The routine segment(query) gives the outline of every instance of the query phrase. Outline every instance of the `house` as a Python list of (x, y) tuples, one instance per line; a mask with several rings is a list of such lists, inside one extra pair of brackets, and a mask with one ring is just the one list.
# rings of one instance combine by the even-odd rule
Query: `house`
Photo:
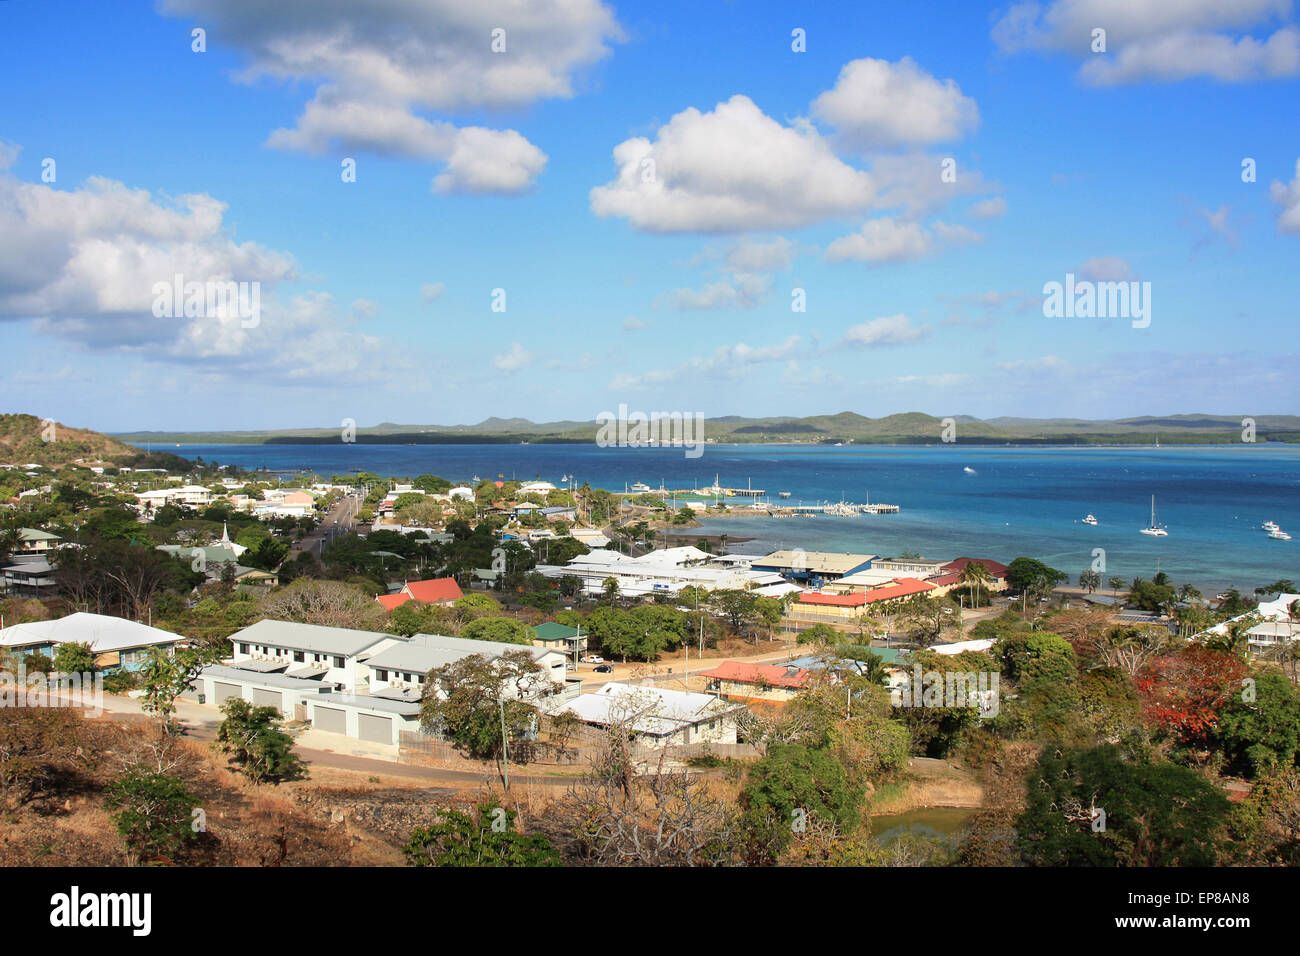
[(56, 588), (54, 569), (47, 557), (39, 555), (16, 555), (0, 567), (0, 588), (6, 595), (40, 598), (52, 595)]
[(419, 702), (424, 681), (429, 671), (474, 655), (483, 655), (492, 660), (513, 652), (525, 651), (537, 662), (550, 685), (546, 690), (549, 694), (568, 687), (575, 695), (581, 679), (571, 679), (566, 675), (564, 653), (555, 649), (499, 642), (475, 640), (439, 635), (417, 634), (406, 640), (379, 647), (361, 657), (364, 673), (363, 684), (371, 696)]
[(529, 481), (521, 484), (518, 490), (519, 495), (537, 494), (543, 497), (556, 490), (556, 486), (549, 482), (543, 481)]
[(587, 636), (582, 634), (580, 629), (574, 628), (555, 622), (546, 622), (534, 627), (537, 638), (534, 646), (553, 648), (558, 649), (568, 654), (579, 654), (587, 649)]
[(867, 591), (855, 591), (841, 593), (806, 591), (800, 594), (795, 608), (813, 615), (844, 619), (855, 619), (863, 614), (888, 609), (897, 603), (918, 595), (935, 591), (933, 584), (910, 578), (898, 578), (894, 583)]
[[(1246, 632), (1248, 645), (1252, 652), (1258, 653), (1284, 644), (1288, 644), (1300, 638), (1300, 621), (1292, 621), (1290, 614), (1290, 605), (1300, 599), (1300, 594), (1281, 593), (1274, 600), (1259, 603), (1253, 613), (1261, 620)], [(1246, 618), (1249, 614), (1242, 614), (1216, 625), (1197, 637), (1203, 637), (1207, 634), (1226, 636), (1231, 625)]]
[(655, 749), (671, 746), (698, 744), (733, 744), (737, 742), (736, 716), (744, 706), (722, 700), (712, 695), (666, 689), (650, 685), (635, 686), (621, 683), (606, 683), (596, 693), (584, 694), (553, 709), (552, 713), (571, 713), (585, 723), (602, 728), (624, 724), (644, 744)]
[(57, 535), (43, 530), (28, 528), (21, 528), (18, 533), (19, 537), (18, 545), (14, 552), (16, 554), (36, 554), (54, 550), (63, 539)]
[(942, 566), (940, 577), (932, 582), (938, 584), (948, 575), (957, 575), (957, 582), (968, 566), (975, 563), (982, 564), (990, 579), (982, 583), (979, 587), (992, 591), (1001, 591), (1007, 588), (1007, 576), (1009, 569), (1007, 565), (990, 559), (962, 557)]
[(453, 577), (444, 577), (406, 583), (397, 593), (377, 596), (377, 600), (390, 611), (410, 600), (423, 604), (433, 604), (448, 605), (465, 595)]
[(873, 560), (870, 566), (872, 570), (891, 572), (913, 578), (919, 578), (923, 579), (940, 575), (944, 570), (945, 563), (941, 561), (932, 561), (921, 558), (889, 558)]
[(104, 670), (137, 670), (142, 667), (151, 649), (155, 648), (169, 654), (184, 638), (177, 634), (118, 617), (85, 612), (77, 612), (58, 619), (14, 625), (0, 631), (0, 646), (22, 657), (37, 652), (52, 658), (60, 643), (87, 643), (96, 656), (96, 666)]
[(811, 677), (811, 672), (801, 667), (790, 665), (772, 665), (728, 660), (700, 675), (708, 681), (708, 691), (729, 700), (762, 702), (783, 704), (794, 698), (807, 684)]

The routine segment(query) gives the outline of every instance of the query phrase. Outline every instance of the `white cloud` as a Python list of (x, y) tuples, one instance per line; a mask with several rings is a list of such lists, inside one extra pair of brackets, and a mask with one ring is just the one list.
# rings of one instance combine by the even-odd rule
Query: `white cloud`
[(649, 323), (633, 316), (629, 316), (623, 320), (621, 326), (624, 331), (632, 331), (645, 329), (649, 327)]
[(969, 210), (971, 216), (978, 219), (989, 219), (1001, 217), (1007, 213), (1007, 204), (1003, 197), (998, 196), (973, 203)]
[(1079, 277), (1091, 281), (1103, 282), (1114, 281), (1131, 281), (1136, 277), (1129, 263), (1120, 257), (1112, 256), (1101, 256), (1088, 259), (1075, 270)]
[(788, 127), (765, 115), (749, 98), (738, 94), (707, 113), (688, 107), (659, 129), (653, 142), (645, 137), (634, 137), (616, 145), (613, 155), (618, 172), (614, 181), (590, 190), (590, 207), (598, 217), (625, 217), (636, 228), (650, 232), (725, 232), (798, 227), (866, 207), (874, 193), (871, 176), (840, 161), (820, 134), (804, 121)]
[(693, 381), (703, 378), (729, 379), (744, 375), (752, 366), (791, 360), (799, 350), (801, 339), (799, 335), (790, 335), (782, 342), (772, 345), (754, 347), (742, 342), (719, 347), (709, 355), (693, 357), (671, 369), (651, 370), (635, 374), (618, 374), (612, 380), (609, 387), (614, 390), (637, 389), (684, 379)]
[(427, 305), (432, 303), (441, 298), (445, 291), (445, 284), (442, 282), (422, 284), (420, 291), (422, 304)]
[(753, 308), (761, 302), (769, 286), (768, 277), (752, 274), (737, 274), (729, 280), (719, 280), (700, 289), (681, 288), (674, 290), (666, 296), (667, 304), (673, 308), (685, 311), (724, 308)]
[[(1005, 53), (1033, 50), (1063, 51), (1081, 57), (1080, 78), (1093, 85), (1112, 85), (1147, 80), (1176, 81), (1197, 77), (1209, 77), (1230, 83), (1297, 75), (1300, 71), (1300, 32), (1287, 25), (1261, 39), (1240, 32), (1260, 27), (1266, 31), (1290, 14), (1291, 0), (1181, 0), (1177, 3), (1131, 2), (1124, 0), (1057, 0), (1044, 5), (1034, 2), (1015, 3), (995, 25), (991, 35)], [(1106, 30), (1106, 52), (1092, 53), (1093, 29)]]
[(358, 298), (352, 304), (352, 317), (356, 320), (368, 320), (374, 317), (379, 311), (379, 305), (371, 299)]
[[(544, 154), (514, 130), (459, 129), (444, 120), (427, 118), (421, 112), (516, 108), (544, 99), (572, 97), (579, 73), (609, 55), (609, 44), (623, 37), (612, 10), (598, 0), (573, 0), (544, 4), (525, 4), (504, 0), (479, 0), (471, 4), (442, 0), (373, 0), (365, 4), (311, 0), (280, 0), (271, 8), (261, 0), (160, 0), (162, 13), (190, 19), (208, 30), (210, 43), (238, 47), (249, 61), (237, 78), (248, 83), (263, 77), (315, 86), (315, 93), (294, 126), (273, 131), (267, 142), (274, 147), (318, 152), (342, 149), (443, 161), (448, 165), (433, 183), (437, 192), (512, 193), (530, 186), (544, 163)], [(493, 30), (505, 29), (506, 52), (492, 51)]]
[(741, 238), (725, 252), (724, 261), (734, 271), (743, 273), (754, 272), (764, 272), (788, 269), (792, 263), (794, 244), (791, 240), (779, 236), (765, 243), (746, 236)]
[(979, 241), (983, 236), (967, 227), (935, 220), (930, 231), (917, 222), (884, 217), (867, 221), (857, 232), (836, 239), (827, 248), (827, 258), (831, 261), (859, 261), (871, 265), (876, 265), (916, 260), (939, 250), (941, 245), (953, 245)]
[(980, 113), (974, 100), (964, 95), (953, 80), (940, 81), (920, 68), (909, 56), (895, 63), (869, 57), (852, 61), (842, 68), (834, 87), (818, 96), (811, 105), (813, 115), (833, 126), (847, 147), (862, 150), (908, 145), (928, 144), (957, 139), (977, 128)]
[(841, 345), (860, 348), (905, 344), (919, 340), (928, 335), (928, 328), (913, 325), (909, 317), (902, 313), (874, 319), (853, 326), (847, 329), (840, 342)]
[(1300, 160), (1296, 160), (1296, 176), (1288, 183), (1273, 181), (1270, 186), (1270, 199), (1280, 207), (1277, 226), (1279, 233), (1300, 234)]
[(499, 370), (509, 372), (517, 371), (532, 362), (533, 356), (516, 341), (512, 343), (510, 349), (505, 353), (499, 354), (493, 357), (492, 362), (493, 366)]
[[(385, 351), (380, 340), (352, 332), (327, 293), (313, 292), (280, 299), (276, 286), (298, 277), (292, 256), (251, 242), (236, 242), (224, 220), (225, 204), (207, 194), (188, 194), (169, 200), (106, 178), (92, 177), (80, 188), (60, 190), (48, 185), (22, 182), (0, 169), (0, 319), (32, 320), (34, 331), (58, 338), (65, 347), (93, 352), (127, 352), (233, 378), (278, 381), (339, 373), (369, 379)], [(160, 318), (154, 316), (155, 284), (171, 284), (179, 273), (183, 283), (234, 282), (256, 286), (260, 309), (255, 321), (223, 306), (201, 316)], [(0, 144), (0, 151), (16, 156), (16, 148)], [(356, 309), (362, 314), (370, 303), (361, 298)]]

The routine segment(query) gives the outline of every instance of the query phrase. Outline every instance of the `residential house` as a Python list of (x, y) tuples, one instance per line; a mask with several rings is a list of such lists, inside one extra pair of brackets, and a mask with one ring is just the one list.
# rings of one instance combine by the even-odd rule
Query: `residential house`
[(766, 703), (784, 704), (795, 697), (808, 683), (811, 678), (810, 671), (794, 665), (773, 665), (727, 660), (712, 669), (699, 674), (708, 681), (707, 690), (728, 700), (741, 701), (760, 701)]
[(390, 611), (412, 599), (420, 604), (430, 604), (449, 605), (465, 595), (453, 577), (443, 577), (412, 582), (406, 582), (400, 590), (392, 594), (378, 596), (377, 601)]
[(553, 713), (571, 713), (584, 722), (595, 727), (626, 726), (641, 743), (655, 749), (671, 746), (699, 744), (733, 744), (737, 742), (736, 716), (744, 707), (711, 695), (667, 689), (651, 685), (632, 685), (608, 682), (593, 694), (585, 694), (552, 709)]
[(170, 654), (178, 642), (185, 640), (180, 635), (122, 618), (86, 612), (77, 612), (58, 619), (19, 624), (0, 630), (0, 645), (13, 653), (23, 656), (38, 652), (52, 658), (60, 643), (86, 643), (96, 655), (96, 666), (106, 671), (121, 670), (135, 671), (142, 667), (152, 648)]

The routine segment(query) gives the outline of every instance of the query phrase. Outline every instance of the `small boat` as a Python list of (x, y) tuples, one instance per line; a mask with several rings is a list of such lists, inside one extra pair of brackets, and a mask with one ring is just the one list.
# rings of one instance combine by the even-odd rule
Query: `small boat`
[(1152, 536), (1167, 536), (1168, 532), (1165, 528), (1157, 523), (1154, 499), (1154, 494), (1151, 499), (1151, 518), (1150, 525), (1146, 528), (1140, 529), (1140, 533)]
[(974, 474), (978, 473), (972, 468), (968, 466), (963, 468), (963, 472), (970, 474)]
[(1093, 526), (1098, 526), (1098, 519), (1093, 514), (1089, 513), (1082, 520), (1083, 523)]
[(1262, 530), (1269, 532), (1280, 530), (1280, 527), (1274, 522), (1270, 520), (1261, 525)]
[(647, 493), (651, 491), (651, 489), (649, 485), (642, 482), (636, 482), (631, 485), (630, 488), (632, 492), (641, 493)]
[(1267, 536), (1271, 539), (1288, 541), (1292, 540), (1292, 536), (1278, 528), (1270, 531)]
[(791, 493), (787, 491), (779, 492), (779, 497), (785, 499), (791, 498)]

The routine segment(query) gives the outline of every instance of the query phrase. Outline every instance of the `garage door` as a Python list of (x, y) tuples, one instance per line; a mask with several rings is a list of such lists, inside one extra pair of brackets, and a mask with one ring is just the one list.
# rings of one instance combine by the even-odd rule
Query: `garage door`
[(313, 726), (318, 729), (342, 734), (346, 734), (346, 718), (345, 711), (335, 708), (323, 707), (318, 705), (314, 709), (314, 715)]
[(388, 744), (393, 743), (392, 721), (390, 717), (362, 713), (358, 715), (359, 721), (359, 739), (367, 741)]
[(256, 688), (253, 691), (253, 702), (255, 706), (262, 707), (273, 707), (283, 712), (283, 696), (281, 691)]
[(214, 681), (213, 686), (214, 690), (215, 704), (219, 705), (227, 699), (231, 697), (242, 698), (242, 687), (236, 684)]

